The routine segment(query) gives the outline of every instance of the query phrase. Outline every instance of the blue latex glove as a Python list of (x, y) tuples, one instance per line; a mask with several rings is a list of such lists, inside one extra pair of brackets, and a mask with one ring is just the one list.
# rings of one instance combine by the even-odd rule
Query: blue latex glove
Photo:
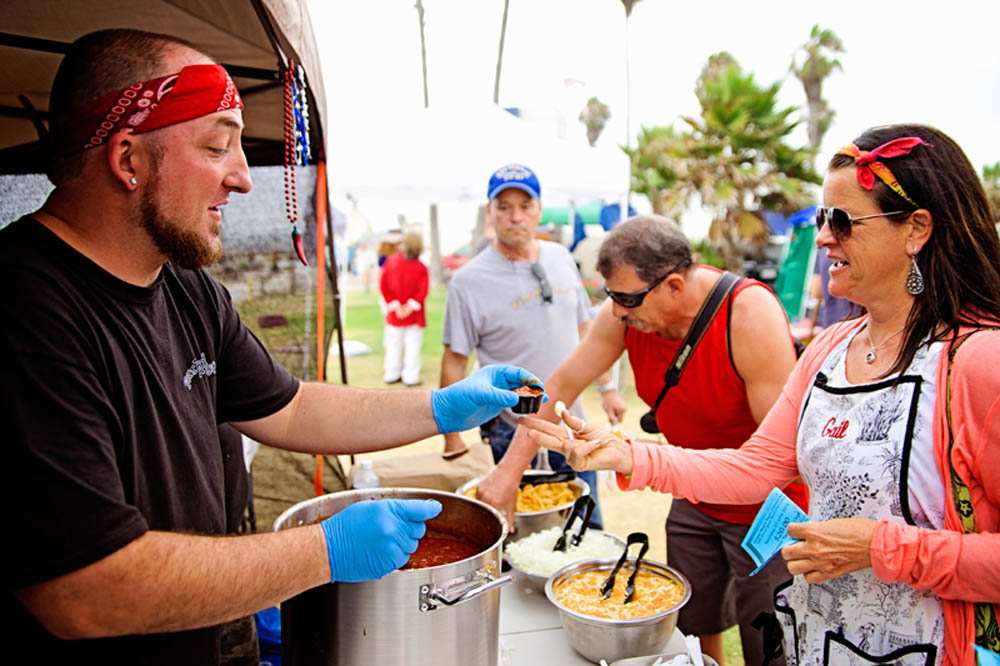
[(417, 547), (419, 539), (426, 533), (425, 522), (441, 513), (442, 505), (436, 500), (378, 500), (360, 502), (349, 506), (321, 523), (327, 546), (332, 582), (359, 582), (379, 579), (405, 564)]
[(497, 416), (503, 409), (514, 406), (518, 401), (518, 396), (511, 390), (524, 385), (543, 386), (542, 382), (528, 371), (518, 367), (506, 365), (487, 365), (468, 377), (445, 388), (432, 391), (432, 411), (440, 433), (458, 432), (476, 427)]

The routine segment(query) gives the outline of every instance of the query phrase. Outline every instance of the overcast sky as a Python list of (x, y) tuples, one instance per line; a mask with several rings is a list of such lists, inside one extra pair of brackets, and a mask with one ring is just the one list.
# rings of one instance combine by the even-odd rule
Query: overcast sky
[[(835, 31), (844, 41), (843, 70), (830, 77), (823, 94), (838, 115), (825, 140), (821, 160), (869, 125), (911, 121), (933, 124), (956, 138), (977, 168), (1000, 161), (1000, 48), (996, 47), (1000, 2), (912, 0), (908, 2), (702, 1), (643, 0), (635, 6), (630, 23), (632, 134), (642, 125), (671, 124), (679, 115), (697, 113), (693, 85), (708, 55), (726, 49), (763, 84), (785, 78), (781, 101), (794, 106), (805, 103), (800, 83), (788, 74), (790, 58), (815, 22)], [(570, 135), (583, 141), (583, 127), (575, 120), (587, 97), (596, 96), (610, 106), (612, 115), (601, 142), (625, 143), (625, 14), (619, 0), (510, 0), (500, 97), (501, 105), (527, 108), (540, 117), (562, 112)], [(389, 110), (405, 112), (422, 108), (420, 49), (417, 19), (412, 0), (366, 0), (362, 2), (310, 0), (310, 10), (321, 53), (329, 106), (328, 137), (334, 148), (341, 132), (378, 133), (371, 120)], [(503, 0), (424, 0), (431, 106), (492, 100)], [(795, 138), (805, 143), (804, 128)]]

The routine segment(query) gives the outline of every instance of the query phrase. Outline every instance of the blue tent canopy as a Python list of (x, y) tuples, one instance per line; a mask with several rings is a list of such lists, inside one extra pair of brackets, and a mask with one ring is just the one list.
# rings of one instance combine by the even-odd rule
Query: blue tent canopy
[[(609, 231), (619, 223), (621, 209), (619, 203), (612, 203), (601, 207), (597, 221), (605, 231)], [(574, 237), (569, 249), (572, 252), (576, 247), (586, 236), (584, 219), (579, 215), (577, 215), (574, 224)], [(637, 214), (633, 207), (629, 206), (628, 213), (629, 218)]]

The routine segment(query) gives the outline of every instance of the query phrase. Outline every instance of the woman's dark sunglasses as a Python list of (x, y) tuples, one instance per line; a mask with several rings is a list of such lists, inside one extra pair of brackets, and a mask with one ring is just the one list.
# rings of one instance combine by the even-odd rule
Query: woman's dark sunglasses
[(604, 288), (605, 293), (613, 301), (623, 307), (632, 309), (640, 307), (646, 296), (671, 274), (676, 270), (676, 268), (669, 271), (649, 284), (646, 288), (635, 292), (620, 292), (608, 290), (606, 286)]
[(828, 223), (833, 234), (839, 241), (850, 237), (854, 225), (864, 220), (882, 217), (890, 217), (907, 214), (911, 211), (897, 211), (853, 217), (846, 211), (840, 208), (832, 207), (817, 207), (815, 222), (818, 232)]

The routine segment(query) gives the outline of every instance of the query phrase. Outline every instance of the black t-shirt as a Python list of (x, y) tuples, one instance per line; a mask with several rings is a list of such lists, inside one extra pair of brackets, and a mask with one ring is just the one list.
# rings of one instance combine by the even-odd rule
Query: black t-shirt
[[(226, 469), (232, 476), (234, 447), (221, 444), (218, 423), (258, 419), (282, 409), (296, 393), (299, 382), (276, 363), (238, 317), (224, 288), (203, 272), (164, 267), (154, 284), (143, 289), (113, 277), (31, 218), (23, 218), (0, 231), (0, 411), (4, 450), (0, 486), (8, 524), (6, 544), (0, 551), (0, 573), (6, 585), (2, 626), (34, 663), (86, 662), (208, 664), (218, 661), (219, 631), (213, 628), (159, 635), (67, 642), (54, 639), (17, 600), (13, 591), (80, 569), (120, 549), (150, 529), (221, 536), (227, 532), (227, 510), (246, 496), (227, 496)], [(236, 495), (239, 484), (228, 483), (228, 493)]]

